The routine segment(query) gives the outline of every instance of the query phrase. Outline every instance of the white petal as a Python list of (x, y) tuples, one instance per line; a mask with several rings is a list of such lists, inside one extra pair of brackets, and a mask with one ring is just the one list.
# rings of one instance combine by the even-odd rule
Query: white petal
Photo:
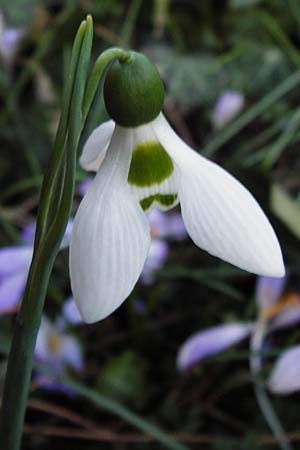
[(221, 351), (240, 341), (249, 335), (253, 327), (253, 325), (249, 323), (233, 323), (229, 324), (224, 324), (206, 329), (195, 334), (188, 338), (181, 347), (177, 359), (177, 365), (180, 370), (185, 370), (206, 357), (216, 354)]
[(91, 323), (104, 318), (113, 312), (125, 300), (132, 290), (142, 270), (150, 245), (150, 226), (140, 206), (129, 191), (127, 180), (132, 148), (132, 135), (130, 130), (117, 126), (114, 133), (104, 162), (80, 206), (74, 221), (70, 250), (70, 262), (71, 282), (74, 298), (84, 321)]
[(246, 188), (227, 172), (216, 164), (202, 157), (186, 145), (175, 133), (161, 114), (153, 125), (160, 142), (181, 170), (179, 193), (183, 217), (188, 233), (196, 244), (211, 254), (250, 272), (262, 275), (279, 277), (284, 275), (284, 267), (279, 244), (271, 225), (257, 202)]
[[(146, 186), (137, 186), (139, 185), (129, 183), (130, 189), (137, 201), (141, 203), (143, 210), (148, 212), (156, 208), (165, 211), (171, 209), (178, 204), (178, 181), (179, 173), (178, 168), (174, 165), (173, 172), (162, 181)], [(158, 142), (152, 126), (153, 121), (149, 123), (132, 129), (133, 135), (133, 152), (141, 143), (153, 143)], [(148, 165), (147, 170), (151, 173), (151, 169)]]
[(295, 391), (300, 390), (300, 344), (289, 349), (282, 354), (278, 359), (272, 372), (268, 382), (268, 386), (271, 391), (276, 394), (289, 394)]
[(105, 122), (95, 129), (93, 131), (87, 140), (83, 148), (82, 154), (80, 158), (80, 164), (85, 170), (89, 171), (93, 171), (97, 172), (104, 159), (106, 152), (112, 137), (113, 132), (115, 127), (115, 122), (112, 120), (110, 120)]

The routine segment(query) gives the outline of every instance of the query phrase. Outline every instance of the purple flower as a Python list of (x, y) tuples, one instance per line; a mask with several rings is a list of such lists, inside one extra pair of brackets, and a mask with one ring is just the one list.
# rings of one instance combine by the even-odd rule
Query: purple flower
[(138, 298), (134, 300), (134, 309), (137, 315), (143, 316), (145, 314), (146, 310), (145, 304), (143, 300), (139, 298)]
[(282, 354), (277, 360), (273, 369), (270, 377), (268, 381), (268, 386), (271, 391), (276, 394), (289, 394), (296, 391), (300, 391), (300, 345), (296, 345), (285, 351)]
[(169, 247), (166, 241), (158, 239), (153, 239), (151, 243), (148, 255), (145, 262), (141, 275), (141, 281), (146, 284), (151, 284), (154, 279), (155, 272), (162, 267), (165, 263), (168, 257)]
[[(27, 277), (33, 253), (33, 242), (35, 231), (35, 223), (31, 223), (25, 227), (21, 234), (21, 238), (24, 244), (16, 246), (11, 246), (0, 248), (0, 315), (15, 308), (18, 304), (23, 295), (26, 284)], [(72, 227), (72, 221), (69, 221), (61, 246), (61, 248), (66, 247), (69, 243)]]
[(177, 212), (166, 214), (155, 208), (149, 212), (148, 217), (151, 229), (152, 238), (148, 255), (145, 262), (143, 270), (141, 274), (141, 281), (145, 284), (150, 284), (154, 281), (155, 272), (159, 269), (163, 267), (167, 259), (169, 251), (169, 246), (165, 239), (169, 238), (176, 240), (184, 239), (186, 236), (186, 232), (184, 224), (180, 214)]
[(23, 294), (26, 283), (28, 272), (32, 257), (32, 246), (12, 246), (10, 247), (5, 247), (0, 249), (0, 314), (9, 311), (17, 306)]
[[(256, 292), (256, 296), (259, 312), (259, 316), (257, 321), (252, 323), (240, 323), (224, 324), (206, 329), (195, 334), (188, 338), (180, 348), (177, 359), (177, 363), (179, 370), (184, 371), (196, 363), (200, 362), (203, 358), (213, 355), (237, 343), (251, 334), (256, 332), (267, 321), (270, 325), (270, 331), (293, 325), (300, 320), (300, 297), (296, 294), (291, 294), (282, 296), (285, 280), (281, 280), (274, 278), (261, 277), (257, 279)], [(268, 387), (272, 392), (285, 394), (300, 389), (300, 346), (297, 346), (285, 352), (277, 361), (268, 383)], [(256, 348), (258, 352), (262, 348)]]
[[(81, 347), (75, 337), (67, 333), (64, 326), (64, 322), (59, 319), (53, 323), (45, 316), (43, 316), (38, 334), (35, 350), (35, 359), (38, 361), (43, 363), (53, 369), (60, 374), (64, 374), (67, 368), (70, 368), (78, 372), (82, 371), (84, 363)], [(71, 393), (61, 383), (54, 380), (53, 379), (38, 372), (37, 374), (37, 378), (47, 389), (69, 393)]]
[(152, 237), (157, 238), (170, 238), (176, 240), (180, 240), (185, 239), (187, 235), (185, 226), (183, 222), (181, 214), (178, 212), (171, 212), (167, 214), (162, 212), (158, 209), (153, 208), (149, 213), (148, 217), (151, 229), (151, 233)]
[(212, 116), (212, 121), (213, 125), (217, 130), (223, 127), (236, 117), (243, 108), (245, 102), (243, 94), (238, 91), (232, 90), (225, 90), (218, 99), (215, 106)]
[(91, 177), (86, 178), (86, 179), (79, 183), (78, 190), (79, 193), (82, 197), (85, 196), (85, 195), (93, 181), (93, 179), (95, 178)]
[(76, 305), (73, 297), (71, 295), (64, 303), (62, 313), (63, 318), (69, 323), (74, 325), (83, 323), (78, 309)]
[(278, 300), (281, 296), (286, 282), (286, 276), (279, 278), (267, 277), (263, 276), (257, 278), (256, 289), (256, 298), (258, 307), (261, 312), (267, 308), (268, 308), (273, 306)]
[(182, 371), (186, 370), (196, 363), (200, 361), (204, 358), (218, 353), (223, 350), (237, 343), (247, 337), (253, 329), (253, 324), (249, 323), (231, 323), (212, 327), (197, 333), (188, 338), (181, 347), (177, 359), (177, 366)]
[(23, 37), (25, 33), (24, 28), (20, 28), (6, 27), (3, 15), (0, 10), (0, 55), (5, 62), (10, 63), (14, 56), (18, 47), (20, 41)]

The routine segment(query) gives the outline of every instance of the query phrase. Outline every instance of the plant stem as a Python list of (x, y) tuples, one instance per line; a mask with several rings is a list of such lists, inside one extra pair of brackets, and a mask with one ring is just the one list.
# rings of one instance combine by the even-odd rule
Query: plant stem
[(261, 353), (264, 339), (267, 332), (267, 322), (263, 319), (259, 319), (254, 330), (251, 341), (250, 366), (251, 372), (254, 379), (254, 388), (258, 404), (265, 419), (278, 442), (282, 450), (293, 450), (291, 444), (286, 438), (284, 430), (273, 408), (270, 400), (265, 390), (264, 384), (260, 376), (261, 367), (262, 363), (261, 358)]
[[(40, 213), (42, 218), (47, 217), (43, 209), (48, 210), (52, 198), (50, 193), (55, 194), (54, 190), (56, 178), (56, 172), (59, 168), (68, 129), (68, 142), (66, 160), (66, 174), (60, 203), (57, 209), (57, 213), (49, 227), (47, 221), (39, 219), (35, 250), (29, 273), (24, 297), (20, 311), (17, 317), (12, 343), (9, 355), (0, 419), (0, 434), (1, 450), (19, 450), (21, 441), (23, 423), (33, 363), (34, 348), (43, 310), (45, 297), (51, 272), (70, 213), (73, 196), (76, 168), (76, 153), (80, 132), (78, 125), (81, 121), (81, 108), (92, 42), (92, 19), (88, 17), (86, 22), (82, 22), (75, 43), (81, 42), (79, 48), (75, 46), (77, 52), (75, 58), (76, 74), (75, 81), (69, 89), (74, 94), (69, 96), (69, 102), (73, 110), (65, 128), (65, 135), (60, 138), (61, 144), (56, 148), (54, 161), (59, 163), (50, 165), (51, 170), (44, 182), (44, 197), (45, 203), (41, 203)], [(45, 185), (50, 188), (45, 191)], [(60, 129), (62, 129), (63, 115)], [(49, 185), (49, 179), (53, 180)]]

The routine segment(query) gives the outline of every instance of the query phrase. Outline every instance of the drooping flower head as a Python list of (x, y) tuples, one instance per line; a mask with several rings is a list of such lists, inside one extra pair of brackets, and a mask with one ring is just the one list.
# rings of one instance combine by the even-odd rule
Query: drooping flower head
[(164, 94), (163, 85), (157, 71), (146, 57), (130, 51), (126, 60), (114, 62), (108, 72), (104, 85), (104, 97), (107, 110), (112, 119), (94, 130), (85, 145), (80, 161), (83, 168), (97, 172), (95, 179), (85, 195), (75, 218), (70, 250), (70, 270), (73, 295), (85, 322), (94, 322), (108, 316), (122, 303), (131, 292), (141, 273), (150, 247), (150, 227), (146, 215), (154, 207), (166, 211), (180, 203), (186, 230), (196, 245), (213, 255), (244, 269), (257, 274), (280, 277), (285, 273), (279, 244), (270, 223), (249, 191), (227, 172), (216, 164), (204, 158), (185, 144), (172, 129), (161, 112)]

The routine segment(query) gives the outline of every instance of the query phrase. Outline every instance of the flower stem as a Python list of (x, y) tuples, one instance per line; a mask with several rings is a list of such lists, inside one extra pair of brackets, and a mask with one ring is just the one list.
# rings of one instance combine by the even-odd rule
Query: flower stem
[[(76, 170), (76, 159), (77, 147), (80, 134), (81, 114), (81, 109), (91, 50), (93, 30), (91, 16), (86, 21), (82, 23), (75, 38), (70, 75), (65, 93), (66, 104), (64, 108), (48, 173), (45, 177), (42, 191), (33, 259), (31, 264), (24, 297), (20, 311), (17, 317), (12, 343), (9, 355), (0, 419), (0, 434), (1, 450), (19, 450), (21, 441), (23, 423), (33, 362), (33, 356), (36, 339), (41, 319), (47, 287), (52, 269), (68, 220), (72, 204)], [(49, 213), (53, 198), (56, 198), (56, 189), (61, 187), (57, 177), (66, 146), (65, 175), (61, 191), (60, 202), (57, 206), (55, 215), (49, 223)]]
[(261, 380), (260, 373), (262, 362), (260, 354), (265, 336), (267, 332), (267, 321), (263, 319), (259, 319), (253, 332), (251, 341), (250, 366), (251, 372), (255, 382), (254, 387), (255, 392), (258, 404), (265, 419), (274, 435), (278, 440), (278, 442), (282, 450), (293, 450), (291, 445), (286, 436), (286, 434), (275, 412), (266, 392), (263, 381)]

